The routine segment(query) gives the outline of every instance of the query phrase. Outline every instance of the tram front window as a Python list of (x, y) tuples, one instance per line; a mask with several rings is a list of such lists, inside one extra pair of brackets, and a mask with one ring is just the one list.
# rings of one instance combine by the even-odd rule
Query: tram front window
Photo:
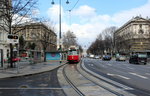
[(69, 50), (68, 55), (77, 55), (78, 54), (77, 51), (70, 51)]

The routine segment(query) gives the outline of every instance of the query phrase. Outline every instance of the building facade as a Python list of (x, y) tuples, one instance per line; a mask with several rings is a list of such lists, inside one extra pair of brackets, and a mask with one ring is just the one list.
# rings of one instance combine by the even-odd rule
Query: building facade
[(134, 18), (133, 18), (117, 30), (115, 31), (114, 36), (115, 48), (115, 52), (129, 53), (133, 52), (144, 51), (150, 51), (150, 19), (148, 18), (146, 18), (146, 19), (139, 16), (138, 16)]
[[(4, 15), (7, 10), (8, 12), (8, 9), (6, 7), (11, 5), (11, 0), (8, 0), (7, 3), (6, 0), (0, 0), (0, 60), (2, 64), (3, 60), (1, 59), (7, 59), (9, 55), (9, 51), (10, 49), (8, 40), (7, 42), (8, 30), (6, 29), (9, 29), (7, 25), (7, 20), (5, 19), (5, 15)], [(7, 4), (5, 4), (6, 2)]]
[[(47, 48), (45, 50), (46, 52), (55, 51), (57, 50), (57, 35), (53, 32), (55, 31), (53, 31), (44, 24), (42, 23), (31, 23), (28, 22), (21, 24), (14, 27), (12, 31), (13, 31), (13, 33), (18, 35), (20, 37), (22, 36), (23, 37), (25, 42), (24, 46), (22, 46), (23, 47), (19, 49), (22, 50), (33, 50), (37, 52), (43, 52), (43, 50), (44, 52), (43, 47)], [(33, 44), (34, 46), (31, 49), (31, 47)], [(22, 45), (18, 45), (20, 46)]]

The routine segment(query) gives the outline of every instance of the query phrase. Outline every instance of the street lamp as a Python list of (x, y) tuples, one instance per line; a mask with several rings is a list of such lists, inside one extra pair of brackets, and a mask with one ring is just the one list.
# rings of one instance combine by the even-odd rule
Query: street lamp
[[(61, 34), (61, 0), (59, 0), (59, 49), (61, 53), (62, 48), (61, 43), (62, 45)], [(51, 4), (55, 4), (54, 0), (52, 0)], [(69, 1), (67, 0), (66, 3), (67, 4), (69, 4)], [(60, 64), (61, 62), (61, 56), (60, 58)]]
[[(61, 50), (62, 49), (61, 42), (61, 0), (59, 0), (59, 49)], [(54, 0), (52, 0), (51, 4), (55, 4)], [(67, 4), (69, 4), (69, 1), (67, 0), (66, 3)]]

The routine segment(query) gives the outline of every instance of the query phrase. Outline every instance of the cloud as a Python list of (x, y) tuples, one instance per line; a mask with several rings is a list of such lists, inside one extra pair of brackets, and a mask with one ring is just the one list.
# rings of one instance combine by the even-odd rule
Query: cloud
[[(60, 7), (57, 3), (56, 5), (54, 5), (48, 9), (47, 13), (50, 18), (51, 19), (55, 22), (58, 23), (59, 22), (59, 18), (60, 10), (59, 11)], [(61, 8), (61, 16), (64, 17), (64, 11), (62, 5)]]
[(120, 12), (113, 15), (111, 19), (112, 19), (112, 22), (116, 23), (116, 25), (120, 26), (121, 25), (129, 20), (133, 17), (141, 15), (142, 17), (147, 18), (145, 17), (150, 16), (150, 11), (149, 13), (150, 5), (150, 0), (147, 2), (148, 3), (144, 5), (137, 8), (134, 8), (129, 10), (125, 10)]
[[(90, 42), (94, 41), (99, 33), (100, 33), (106, 28), (111, 26), (115, 26), (116, 25), (118, 27), (122, 26), (122, 25), (134, 17), (141, 14), (141, 16), (145, 18), (150, 15), (149, 8), (150, 10), (150, 0), (147, 0), (149, 1), (145, 4), (137, 8), (133, 8), (128, 10), (124, 10), (113, 14), (114, 15), (104, 14), (98, 14), (96, 11), (96, 9), (91, 7), (87, 5), (83, 5), (78, 8), (73, 10), (71, 14), (72, 23), (71, 25), (67, 24), (68, 21), (63, 20), (62, 23), (62, 32), (65, 32), (69, 30), (73, 31), (76, 35), (80, 44), (84, 46)], [(57, 23), (58, 21), (58, 16), (59, 10), (58, 12), (59, 6), (57, 5), (55, 5), (48, 9), (48, 16), (49, 14), (50, 18), (54, 18), (51, 20), (56, 20)], [(66, 15), (65, 16), (64, 11), (62, 8), (62, 12), (63, 16), (62, 19), (64, 19)], [(58, 28), (58, 25), (55, 26)]]
[(40, 12), (38, 9), (34, 9), (33, 11), (32, 9), (32, 15), (36, 17), (37, 16), (41, 13)]
[(96, 16), (96, 10), (93, 8), (86, 5), (82, 5), (84, 6), (81, 6), (77, 9), (73, 10), (72, 14), (78, 16), (82, 19), (83, 18), (90, 18), (94, 16)]
[(28, 16), (21, 16), (17, 14), (15, 14), (12, 19), (12, 23), (13, 25), (18, 24), (24, 23), (27, 22), (32, 22), (33, 20)]

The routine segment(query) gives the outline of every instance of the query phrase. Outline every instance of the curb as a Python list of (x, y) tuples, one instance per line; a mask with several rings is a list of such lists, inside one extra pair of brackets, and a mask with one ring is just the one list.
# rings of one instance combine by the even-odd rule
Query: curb
[(5, 78), (0, 78), (1, 79), (12, 78), (16, 78), (21, 77), (34, 75), (42, 73), (51, 71), (60, 67), (64, 66), (66, 63), (67, 62), (63, 63), (60, 65), (52, 69), (39, 72), (35, 72), (27, 74), (18, 74), (13, 76), (3, 77)]

